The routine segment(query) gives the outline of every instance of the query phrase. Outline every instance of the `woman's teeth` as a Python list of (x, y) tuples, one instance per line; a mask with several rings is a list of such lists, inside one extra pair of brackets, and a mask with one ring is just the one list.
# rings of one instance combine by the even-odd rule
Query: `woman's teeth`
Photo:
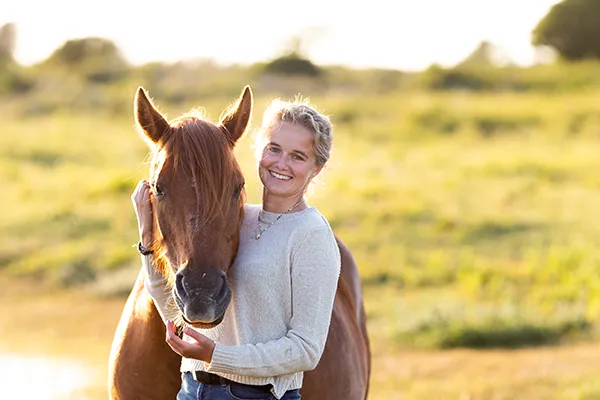
[(272, 174), (271, 175), (278, 179), (283, 180), (290, 180), (291, 178), (291, 177), (279, 174), (275, 172), (271, 171), (268, 171)]

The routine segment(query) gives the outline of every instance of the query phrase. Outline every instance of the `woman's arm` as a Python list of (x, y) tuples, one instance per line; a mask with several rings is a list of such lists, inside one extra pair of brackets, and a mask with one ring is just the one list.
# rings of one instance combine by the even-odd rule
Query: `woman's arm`
[(174, 320), (178, 318), (179, 314), (179, 310), (173, 301), (171, 291), (163, 275), (155, 268), (152, 255), (142, 256), (142, 267), (144, 271), (144, 286), (152, 299), (164, 323), (170, 320)]
[[(142, 268), (144, 272), (144, 285), (148, 293), (151, 297), (163, 321), (172, 320), (178, 315), (177, 309), (173, 307), (171, 297), (170, 291), (163, 276), (155, 267), (152, 254), (141, 257), (142, 261)], [(131, 197), (138, 223), (138, 227), (141, 243), (145, 248), (149, 248), (152, 241), (152, 231), (153, 225), (152, 206), (150, 200), (150, 190), (149, 183), (142, 179), (138, 184)]]
[(292, 306), (293, 314), (287, 334), (282, 338), (263, 343), (234, 346), (216, 344), (207, 371), (252, 376), (273, 376), (314, 369), (322, 356), (329, 329), (333, 304), (340, 271), (340, 258), (339, 249), (329, 226), (312, 232), (302, 241), (298, 250), (293, 256), (291, 272), (292, 284)]

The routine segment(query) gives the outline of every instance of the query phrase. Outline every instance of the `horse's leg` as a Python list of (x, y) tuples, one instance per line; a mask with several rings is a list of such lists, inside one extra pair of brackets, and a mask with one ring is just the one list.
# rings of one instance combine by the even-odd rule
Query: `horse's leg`
[(143, 274), (141, 271), (126, 303), (114, 337), (109, 359), (109, 398), (116, 400), (151, 399), (163, 400), (175, 398), (181, 384), (181, 380), (179, 371), (181, 359), (165, 342), (165, 326), (143, 286)]

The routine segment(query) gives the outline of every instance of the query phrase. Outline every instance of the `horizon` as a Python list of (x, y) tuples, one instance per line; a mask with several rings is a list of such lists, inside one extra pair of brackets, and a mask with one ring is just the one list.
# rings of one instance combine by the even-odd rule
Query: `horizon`
[[(116, 0), (105, 0), (100, 8), (94, 9), (89, 5), (67, 0), (38, 4), (33, 0), (23, 0), (18, 3), (0, 5), (0, 24), (15, 23), (17, 33), (15, 58), (21, 65), (31, 65), (43, 60), (68, 40), (89, 37), (101, 37), (113, 41), (132, 65), (139, 65), (154, 61), (169, 62), (209, 59), (219, 64), (250, 64), (275, 58), (286, 51), (295, 38), (300, 38), (302, 53), (318, 65), (340, 65), (352, 68), (385, 68), (403, 70), (422, 70), (433, 64), (451, 66), (463, 60), (483, 41), (488, 41), (502, 51), (501, 57), (519, 65), (526, 66), (537, 62), (536, 50), (530, 45), (531, 30), (558, 0), (533, 0), (523, 3), (519, 0), (493, 1), (457, 0), (451, 3), (434, 0), (423, 0), (418, 3), (401, 2), (392, 6), (384, 0), (371, 0), (367, 10), (352, 4), (340, 9), (335, 2), (306, 0), (291, 13), (284, 10), (274, 0), (261, 0), (252, 3), (235, 1), (203, 4), (182, 0), (174, 0), (166, 7), (155, 1), (142, 2), (138, 0), (122, 4)], [(57, 15), (56, 9), (69, 10)]]

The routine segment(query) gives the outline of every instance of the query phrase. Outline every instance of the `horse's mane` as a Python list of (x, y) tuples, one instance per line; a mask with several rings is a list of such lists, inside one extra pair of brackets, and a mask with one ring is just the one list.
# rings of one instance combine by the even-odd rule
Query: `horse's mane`
[[(235, 188), (243, 183), (240, 168), (231, 151), (231, 145), (223, 128), (207, 121), (199, 111), (194, 110), (185, 114), (170, 122), (169, 132), (163, 135), (164, 139), (158, 144), (154, 152), (161, 158), (172, 157), (174, 173), (187, 176), (195, 191), (197, 205), (196, 222), (198, 228), (209, 223), (221, 213), (225, 214), (237, 203), (232, 200)], [(162, 271), (164, 276), (171, 280), (173, 274), (167, 271), (168, 265), (165, 245), (163, 241), (154, 244), (157, 265)], [(233, 173), (240, 170), (239, 174)]]

